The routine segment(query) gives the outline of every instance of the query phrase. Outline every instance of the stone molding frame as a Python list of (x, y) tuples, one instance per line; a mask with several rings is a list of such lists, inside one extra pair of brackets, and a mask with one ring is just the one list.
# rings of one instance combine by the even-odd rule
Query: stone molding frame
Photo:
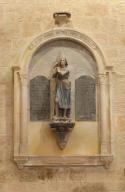
[[(29, 46), (28, 46), (20, 60), (19, 65), (13, 67), (14, 81), (14, 160), (21, 169), (24, 166), (79, 166), (83, 165), (84, 166), (86, 165), (97, 166), (103, 165), (107, 168), (113, 159), (112, 152), (112, 125), (111, 121), (112, 117), (111, 112), (111, 89), (113, 66), (106, 65), (104, 57), (100, 49), (94, 41), (86, 35), (74, 30), (66, 28), (59, 28), (47, 32), (39, 36), (31, 42)], [(28, 153), (28, 121), (29, 106), (28, 105), (28, 79), (29, 67), (30, 61), (33, 55), (40, 47), (46, 43), (55, 40), (59, 39), (65, 39), (74, 41), (77, 43), (82, 45), (88, 49), (92, 54), (96, 61), (98, 70), (97, 81), (98, 93), (99, 97), (98, 112), (99, 120), (98, 118), (99, 132), (99, 141), (100, 151), (98, 155), (90, 156), (75, 156), (65, 157), (33, 156), (29, 156)]]

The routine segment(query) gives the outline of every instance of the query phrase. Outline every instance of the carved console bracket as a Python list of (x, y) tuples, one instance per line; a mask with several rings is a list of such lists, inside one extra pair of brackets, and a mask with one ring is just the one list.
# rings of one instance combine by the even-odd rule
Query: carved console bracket
[(57, 143), (61, 150), (64, 149), (68, 141), (70, 134), (74, 127), (75, 123), (69, 122), (54, 122), (50, 123), (50, 125), (51, 129), (55, 132), (57, 139)]

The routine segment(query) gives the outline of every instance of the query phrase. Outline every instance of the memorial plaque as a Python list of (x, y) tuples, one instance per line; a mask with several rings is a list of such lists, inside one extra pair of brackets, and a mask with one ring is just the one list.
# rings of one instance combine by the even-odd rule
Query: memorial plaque
[(75, 95), (76, 93), (75, 100), (75, 112), (76, 120), (80, 121), (84, 120), (85, 121), (92, 121), (96, 120), (96, 84), (95, 79), (94, 79), (89, 76), (82, 76), (77, 79), (76, 78), (75, 85)]
[(31, 121), (48, 120), (50, 119), (50, 82), (46, 77), (42, 76), (38, 76), (31, 80), (30, 81), (30, 119)]

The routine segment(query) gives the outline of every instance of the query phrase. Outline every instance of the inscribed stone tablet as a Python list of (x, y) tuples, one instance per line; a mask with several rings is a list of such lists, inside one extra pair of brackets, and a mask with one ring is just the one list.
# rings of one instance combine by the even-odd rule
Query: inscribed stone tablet
[(42, 76), (38, 76), (31, 80), (30, 81), (30, 120), (33, 121), (45, 120), (49, 120), (50, 116), (50, 82), (46, 77)]
[(92, 78), (88, 76), (82, 76), (77, 79), (76, 78), (75, 85), (75, 96), (76, 94), (75, 103), (75, 108), (76, 120), (80, 121), (84, 120), (91, 121), (96, 120), (96, 91), (95, 87), (96, 87), (95, 79)]

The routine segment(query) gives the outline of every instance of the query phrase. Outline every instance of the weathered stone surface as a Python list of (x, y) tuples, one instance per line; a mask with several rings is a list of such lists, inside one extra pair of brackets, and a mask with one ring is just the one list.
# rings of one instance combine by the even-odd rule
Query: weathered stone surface
[[(8, 80), (10, 81), (10, 85), (12, 85), (12, 79), (8, 78), (8, 74), (5, 68), (1, 68), (0, 97), (0, 146), (0, 192), (35, 192), (33, 191), (41, 192), (41, 190), (45, 192), (65, 191), (66, 192), (81, 192), (85, 191), (94, 192), (94, 191), (101, 192), (125, 192), (125, 177), (124, 173), (125, 163), (124, 159), (125, 147), (124, 133), (125, 129), (125, 72), (125, 45), (124, 41), (125, 27), (125, 0), (115, 0), (111, 1), (99, 0), (94, 1), (90, 0), (82, 1), (84, 0), (63, 0), (65, 1), (57, 0), (31, 0), (26, 0), (0, 0), (0, 49), (0, 66), (9, 68), (13, 65), (21, 64), (20, 58), (23, 54), (25, 49), (36, 36), (47, 30), (50, 30), (55, 27), (52, 15), (55, 11), (63, 9), (72, 13), (72, 26), (74, 29), (82, 32), (93, 38), (95, 42), (99, 45), (105, 57), (106, 63), (114, 66), (113, 82), (111, 84), (111, 90), (112, 94), (111, 99), (112, 109), (111, 107), (112, 117), (112, 123), (111, 121), (113, 132), (113, 147), (112, 151), (115, 155), (113, 163), (109, 170), (105, 170), (100, 167), (96, 168), (88, 167), (77, 169), (78, 171), (65, 170), (64, 168), (56, 170), (54, 173), (50, 170), (44, 170), (39, 168), (38, 172), (31, 169), (30, 171), (22, 170), (17, 170), (16, 166), (10, 167), (12, 161), (13, 145), (12, 139), (13, 125), (12, 123), (13, 105), (12, 99), (8, 104), (8, 98), (13, 97), (13, 90), (6, 92), (5, 86)], [(11, 147), (11, 157), (8, 151), (8, 140)], [(6, 134), (11, 136), (4, 140)]]
[(84, 192), (82, 191), (89, 192), (96, 192), (94, 191), (99, 192), (108, 192), (108, 191), (104, 185), (105, 184), (101, 184), (97, 183), (93, 184), (88, 183), (82, 186), (78, 187), (77, 187), (73, 189), (73, 192)]

